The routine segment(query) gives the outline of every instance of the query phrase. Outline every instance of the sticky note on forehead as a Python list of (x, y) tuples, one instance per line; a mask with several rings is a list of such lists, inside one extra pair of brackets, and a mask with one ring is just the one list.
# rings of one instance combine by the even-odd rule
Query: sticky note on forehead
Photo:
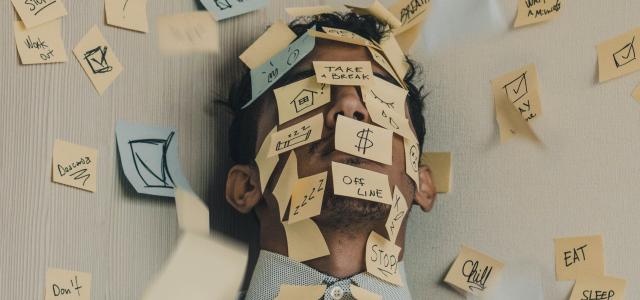
[(546, 1), (518, 0), (518, 5), (517, 14), (513, 26), (515, 28), (550, 20), (558, 16), (562, 7), (562, 0)]
[(91, 300), (91, 274), (89, 273), (49, 268), (46, 274), (45, 300), (63, 299), (76, 300)]
[(332, 162), (332, 178), (334, 194), (387, 204), (392, 204), (391, 193), (387, 174), (385, 174), (336, 162)]
[(319, 83), (325, 83), (335, 85), (351, 85), (362, 86), (370, 84), (373, 82), (373, 75), (370, 61), (314, 61), (313, 64), (317, 79)]
[(606, 276), (582, 276), (576, 281), (569, 299), (570, 300), (620, 300), (625, 299), (626, 280), (618, 278)]
[(597, 50), (599, 73), (599, 82), (603, 82), (629, 74), (640, 69), (640, 59), (637, 59), (640, 52), (638, 52), (640, 45), (640, 27), (605, 41), (597, 45)]
[(497, 284), (502, 272), (504, 265), (503, 263), (485, 254), (462, 245), (461, 250), (446, 276), (444, 281), (456, 288), (464, 292), (473, 294), (477, 296), (484, 296), (491, 288)]
[(112, 47), (108, 43), (103, 36), (95, 24), (75, 47), (73, 51), (75, 56), (97, 91), (101, 95), (122, 72), (123, 67), (114, 52)]
[(393, 132), (389, 130), (339, 115), (338, 116), (335, 129), (335, 148), (340, 151), (357, 156), (379, 162), (388, 165), (392, 165), (392, 154)]
[(278, 109), (278, 123), (282, 124), (304, 114), (312, 111), (330, 102), (330, 95), (331, 93), (329, 84), (318, 83), (315, 76), (312, 76), (274, 90)]
[(321, 138), (324, 122), (323, 114), (319, 113), (312, 117), (296, 124), (278, 131), (271, 136), (271, 145), (269, 149), (269, 157), (285, 152), (318, 140)]
[(29, 64), (50, 63), (65, 62), (68, 60), (61, 36), (60, 21), (56, 20), (46, 24), (29, 29), (25, 28), (23, 23), (19, 21), (14, 22), (14, 31), (17, 48), (20, 58), (22, 64)]
[(399, 286), (403, 286), (402, 279), (398, 270), (398, 266), (400, 261), (399, 256), (401, 248), (374, 231), (372, 231), (366, 243), (366, 266), (367, 272), (383, 280)]
[(60, 140), (55, 140), (53, 148), (53, 181), (55, 182), (93, 192), (96, 192), (97, 158), (97, 150), (92, 148), (87, 147), (70, 143)]
[(26, 28), (32, 28), (61, 17), (67, 15), (67, 12), (62, 1), (63, 0), (11, 0), (14, 6)]
[(361, 37), (357, 38), (355, 33), (350, 33), (350, 32), (338, 29), (334, 29), (327, 27), (323, 27), (323, 30), (327, 30), (329, 32), (322, 32), (311, 29), (307, 30), (310, 35), (317, 38), (339, 42), (368, 47), (372, 47), (378, 49), (380, 48), (376, 44), (369, 40)]
[(361, 15), (371, 15), (375, 17), (379, 20), (387, 24), (392, 28), (396, 28), (401, 26), (401, 22), (382, 4), (376, 0), (370, 6), (366, 7), (361, 7), (346, 5), (345, 6), (350, 9), (354, 12)]
[(604, 275), (604, 253), (602, 236), (599, 235), (595, 236), (573, 237), (555, 239), (556, 280), (570, 280), (578, 278), (583, 275)]
[(287, 47), (297, 36), (283, 21), (279, 20), (271, 25), (264, 33), (238, 57), (251, 69), (257, 68), (278, 52)]

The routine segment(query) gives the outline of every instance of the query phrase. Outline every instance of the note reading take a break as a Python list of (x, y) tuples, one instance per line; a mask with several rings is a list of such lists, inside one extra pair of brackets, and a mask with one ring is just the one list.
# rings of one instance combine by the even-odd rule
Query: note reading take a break
[(436, 188), (436, 192), (441, 193), (446, 193), (450, 191), (451, 165), (451, 152), (427, 152), (422, 155), (422, 160), (424, 164), (428, 166), (431, 170), (431, 177)]
[(283, 21), (279, 20), (272, 24), (266, 31), (247, 48), (239, 57), (250, 69), (257, 68), (283, 49), (288, 47), (290, 43), (296, 39), (296, 34)]
[(72, 300), (91, 300), (91, 285), (92, 277), (90, 273), (72, 271), (68, 270), (49, 268), (46, 273), (45, 300), (65, 299)]
[(330, 102), (330, 95), (331, 93), (329, 84), (318, 83), (315, 76), (311, 76), (274, 90), (278, 109), (278, 124), (282, 124), (297, 117), (314, 110)]
[(162, 54), (168, 55), (172, 55), (196, 53), (213, 53), (219, 51), (219, 37), (217, 24), (207, 12), (201, 11), (173, 15), (159, 16), (157, 20), (158, 40), (158, 45)]
[(572, 280), (584, 275), (604, 276), (604, 253), (602, 236), (597, 235), (595, 236), (574, 237), (554, 239), (555, 247), (556, 280)]
[(391, 205), (391, 209), (385, 225), (389, 238), (391, 242), (395, 243), (397, 236), (403, 221), (408, 212), (408, 205), (406, 200), (397, 186), (395, 186), (393, 194), (393, 200)]
[(293, 224), (282, 223), (284, 227), (287, 240), (288, 256), (295, 261), (302, 262), (316, 258), (330, 255), (330, 252), (326, 244), (324, 237), (315, 222), (311, 219), (305, 219)]
[(62, 1), (63, 0), (11, 0), (12, 3), (25, 26), (25, 27), (29, 29), (67, 15), (67, 12)]
[(289, 213), (288, 223), (290, 224), (319, 215), (321, 211), (328, 172), (323, 172), (321, 173), (299, 179), (294, 186), (291, 198), (291, 207)]
[(413, 180), (417, 188), (419, 185), (419, 174), (420, 160), (421, 150), (418, 142), (404, 138), (404, 143), (405, 167), (405, 171), (409, 177)]
[(513, 27), (515, 28), (550, 20), (558, 16), (562, 7), (562, 0), (547, 0), (543, 1), (537, 0), (518, 0), (518, 5), (516, 18)]
[(278, 204), (280, 219), (282, 221), (284, 217), (288, 204), (297, 181), (298, 181), (297, 158), (294, 151), (291, 151), (289, 156), (279, 176), (278, 180), (273, 189), (272, 193), (276, 199)]
[(370, 61), (313, 61), (313, 64), (317, 79), (319, 83), (325, 83), (333, 85), (355, 85), (362, 86), (374, 83), (373, 82), (373, 75)]
[(278, 160), (278, 156), (273, 156), (269, 157), (268, 154), (272, 136), (277, 130), (277, 127), (274, 127), (268, 134), (265, 138), (256, 156), (255, 161), (258, 167), (259, 171), (259, 175), (261, 187), (261, 191), (264, 192), (266, 186), (277, 164)]
[(618, 278), (606, 276), (582, 276), (576, 280), (576, 281), (571, 294), (569, 300), (621, 300), (625, 299), (626, 280)]
[(477, 296), (484, 296), (489, 289), (497, 284), (502, 272), (504, 265), (503, 263), (485, 254), (462, 245), (461, 250), (446, 276), (444, 281), (456, 288), (461, 292), (473, 294)]
[(148, 32), (147, 9), (147, 0), (105, 0), (105, 11), (107, 24), (118, 27), (132, 30), (146, 33)]
[(73, 51), (75, 56), (97, 91), (101, 95), (122, 72), (123, 67), (114, 52), (112, 47), (108, 43), (103, 36), (95, 24), (75, 47)]
[(369, 236), (366, 245), (365, 259), (367, 272), (381, 279), (396, 285), (403, 286), (402, 279), (398, 271), (399, 257), (401, 250), (401, 248), (394, 243), (386, 239), (382, 236), (374, 231), (372, 231)]
[(268, 156), (270, 157), (296, 148), (318, 140), (321, 138), (324, 122), (323, 114), (319, 113), (310, 118), (278, 131), (271, 136), (271, 143)]
[(209, 209), (202, 199), (201, 199), (192, 191), (179, 187), (176, 188), (175, 196), (176, 212), (178, 220), (179, 228), (186, 231), (207, 236), (210, 232), (210, 228)]
[(431, 0), (398, 0), (389, 7), (389, 11), (401, 22), (401, 26), (393, 31), (396, 37), (404, 32), (417, 26), (420, 26), (431, 10)]
[(640, 46), (640, 27), (605, 41), (597, 45), (597, 52), (599, 71), (598, 70), (599, 82), (604, 82), (636, 71), (640, 69), (640, 59), (636, 59), (640, 53), (634, 49)]
[(279, 288), (278, 294), (275, 300), (292, 300), (319, 299), (323, 297), (327, 285), (294, 285), (282, 284)]
[(350, 118), (338, 115), (335, 127), (335, 146), (336, 150), (389, 165), (392, 163), (392, 152), (393, 132), (389, 130)]
[(202, 4), (212, 15), (216, 21), (221, 21), (225, 19), (237, 16), (251, 12), (259, 9), (266, 6), (268, 4), (268, 0), (253, 0), (249, 1), (243, 0), (199, 0)]
[(388, 177), (386, 174), (376, 172), (336, 162), (332, 162), (332, 179), (334, 190), (334, 194), (344, 196), (388, 204), (392, 204), (392, 200)]
[(25, 28), (23, 23), (19, 21), (14, 21), (14, 31), (17, 48), (22, 64), (56, 63), (61, 62), (65, 62), (68, 60), (61, 36), (60, 20), (56, 20), (46, 24), (29, 29)]
[(98, 153), (96, 149), (74, 144), (60, 140), (55, 140), (53, 148), (52, 170), (53, 174), (53, 181), (59, 183), (70, 186), (93, 192), (96, 192), (97, 156)]

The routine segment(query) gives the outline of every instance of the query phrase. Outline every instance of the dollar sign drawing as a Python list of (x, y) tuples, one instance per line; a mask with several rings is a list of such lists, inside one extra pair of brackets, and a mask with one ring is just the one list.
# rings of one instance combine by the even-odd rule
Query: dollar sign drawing
[(367, 128), (358, 132), (356, 135), (359, 139), (359, 141), (357, 145), (355, 145), (356, 149), (363, 154), (366, 154), (366, 150), (371, 147), (373, 146), (373, 142), (368, 138), (369, 134), (372, 131), (368, 128)]

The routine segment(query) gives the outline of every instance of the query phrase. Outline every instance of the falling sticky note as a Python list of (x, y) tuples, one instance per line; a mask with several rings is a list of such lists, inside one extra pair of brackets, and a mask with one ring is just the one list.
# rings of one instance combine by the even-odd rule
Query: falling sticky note
[(396, 39), (393, 35), (386, 36), (381, 42), (380, 46), (384, 54), (400, 79), (404, 79), (409, 69), (409, 65), (406, 59), (406, 57), (400, 45)]
[(128, 180), (138, 193), (169, 197), (175, 197), (175, 187), (179, 186), (190, 190), (189, 184), (184, 176), (180, 167), (177, 144), (176, 130), (172, 128), (153, 127), (119, 120), (116, 125), (116, 136), (119, 156), (123, 172)]
[(431, 10), (431, 0), (398, 0), (389, 7), (389, 11), (400, 21), (401, 25), (400, 27), (394, 30), (394, 34), (397, 35), (402, 33), (417, 26), (423, 22)]
[(269, 157), (268, 154), (272, 136), (277, 130), (277, 127), (274, 127), (267, 135), (264, 140), (256, 156), (255, 161), (258, 167), (261, 187), (261, 191), (264, 192), (267, 184), (270, 178), (272, 173), (276, 166), (278, 161), (278, 157), (276, 156)]
[(290, 224), (319, 215), (321, 211), (328, 172), (325, 171), (314, 175), (298, 179), (293, 189), (291, 199), (291, 207), (289, 213), (288, 223)]
[(159, 16), (157, 20), (158, 40), (160, 51), (166, 55), (171, 55), (197, 53), (213, 53), (219, 51), (219, 36), (217, 23), (211, 17), (207, 12), (201, 11), (173, 15)]
[(584, 275), (604, 276), (604, 253), (602, 236), (596, 235), (594, 236), (572, 237), (555, 239), (555, 258), (556, 280), (572, 280)]
[(300, 61), (314, 49), (315, 45), (315, 38), (306, 33), (282, 50), (260, 66), (250, 71), (252, 90), (252, 99), (245, 104), (242, 108), (249, 106), (251, 104)]
[(618, 278), (606, 276), (582, 276), (577, 279), (571, 293), (569, 300), (621, 300), (625, 299), (626, 280)]
[(382, 236), (374, 231), (372, 231), (369, 236), (367, 241), (365, 250), (366, 256), (365, 260), (366, 264), (366, 269), (368, 273), (381, 279), (396, 285), (402, 286), (403, 285), (401, 277), (398, 271), (399, 259), (401, 248), (394, 243), (386, 239)]
[(396, 28), (401, 26), (401, 21), (382, 4), (377, 0), (375, 0), (372, 4), (367, 7), (360, 7), (356, 6), (346, 5), (345, 6), (354, 12), (361, 15), (370, 15), (374, 16), (378, 20), (387, 24), (392, 28)]
[[(396, 72), (387, 59), (381, 52), (377, 50), (372, 47), (368, 47), (368, 49), (374, 60), (374, 61), (395, 79), (397, 83), (401, 84), (402, 86), (406, 88), (406, 83), (398, 76)], [(374, 82), (372, 86), (377, 86), (378, 84), (376, 76), (374, 78)]]
[(385, 174), (340, 163), (332, 162), (332, 170), (334, 194), (387, 204), (392, 204), (392, 199), (389, 185), (388, 176)]
[(350, 291), (353, 297), (357, 300), (382, 300), (382, 296), (379, 295), (360, 287), (351, 284), (349, 288)]
[(22, 21), (27, 29), (46, 23), (61, 17), (67, 15), (67, 12), (62, 1), (63, 0), (11, 0), (11, 1)]
[(372, 83), (373, 79), (372, 67), (370, 61), (313, 61), (313, 64), (317, 79), (319, 83), (325, 83), (335, 85), (356, 85), (363, 86)]
[(147, 0), (105, 0), (105, 11), (107, 24), (118, 27), (141, 32), (148, 32), (147, 7)]
[(537, 0), (518, 0), (518, 6), (516, 18), (513, 25), (514, 28), (542, 22), (550, 20), (558, 16), (562, 7), (562, 1), (560, 0), (541, 1)]
[(209, 210), (206, 204), (194, 192), (177, 186), (175, 193), (176, 210), (179, 226), (182, 230), (203, 235), (209, 235), (210, 231)]
[(280, 173), (278, 180), (272, 192), (277, 201), (279, 210), (280, 220), (283, 220), (290, 199), (298, 179), (297, 162), (297, 158), (294, 151), (291, 151), (283, 169)]
[(307, 219), (291, 224), (283, 223), (287, 240), (288, 256), (295, 261), (302, 262), (316, 258), (330, 255), (330, 252), (326, 244), (324, 237), (315, 222), (311, 219)]
[(364, 101), (369, 101), (378, 103), (391, 109), (401, 116), (405, 118), (405, 104), (408, 91), (405, 89), (376, 76), (374, 76), (374, 83), (371, 85), (363, 88), (363, 95)]
[(406, 200), (399, 188), (395, 186), (393, 194), (393, 200), (391, 205), (391, 209), (385, 225), (389, 239), (391, 242), (395, 243), (398, 234), (403, 221), (408, 212), (408, 205)]
[(216, 21), (220, 21), (229, 18), (248, 13), (259, 9), (266, 6), (268, 2), (267, 0), (253, 0), (249, 1), (243, 0), (200, 0), (203, 6), (212, 14)]
[(14, 21), (14, 31), (17, 48), (22, 64), (29, 64), (50, 63), (65, 62), (68, 60), (61, 36), (60, 20), (56, 20), (40, 26), (35, 27), (30, 29), (26, 29), (21, 21)]
[(268, 156), (270, 157), (296, 148), (318, 140), (321, 138), (324, 122), (323, 114), (319, 113), (310, 118), (278, 131), (271, 136), (271, 143)]
[(477, 296), (484, 296), (493, 286), (497, 285), (504, 267), (503, 263), (485, 254), (462, 245), (462, 249), (449, 270), (444, 281), (456, 288), (466, 293), (470, 293)]
[(345, 43), (357, 45), (379, 49), (377, 45), (367, 39), (360, 37), (358, 38), (355, 33), (348, 34), (348, 31), (339, 29), (335, 29), (327, 27), (323, 27), (323, 29), (329, 31), (327, 32), (317, 31), (313, 29), (308, 29), (307, 33), (311, 36), (318, 38), (340, 42)]
[(330, 102), (330, 86), (326, 84), (318, 83), (315, 76), (312, 76), (273, 90), (275, 95), (278, 108), (278, 123), (282, 124), (304, 114), (314, 110)]
[(285, 8), (285, 11), (289, 16), (294, 17), (312, 16), (327, 13), (331, 13), (336, 10), (330, 6), (323, 5), (321, 6), (299, 7), (291, 7)]
[(404, 144), (405, 166), (405, 171), (410, 178), (414, 181), (416, 187), (420, 187), (419, 178), (419, 174), (420, 158), (421, 150), (419, 145), (416, 141), (405, 138), (403, 140)]
[(599, 82), (603, 82), (612, 79), (634, 72), (640, 69), (640, 62), (637, 58), (635, 49), (640, 41), (640, 27), (605, 41), (597, 45), (597, 51), (599, 71)]
[(122, 72), (123, 67), (114, 52), (112, 47), (108, 43), (103, 36), (95, 24), (75, 47), (73, 51), (75, 56), (97, 91), (101, 95)]
[(295, 40), (297, 36), (283, 21), (279, 20), (272, 24), (269, 28), (244, 51), (239, 57), (251, 70), (260, 66)]
[(46, 273), (45, 294), (45, 300), (63, 299), (74, 300), (91, 300), (91, 283), (92, 277), (90, 273), (81, 272), (59, 269), (49, 268)]
[(371, 119), (374, 123), (393, 132), (398, 134), (403, 137), (412, 141), (417, 141), (416, 136), (411, 127), (408, 119), (403, 116), (398, 114), (381, 99), (376, 99), (370, 100), (365, 95), (365, 103)]
[(278, 294), (275, 300), (300, 300), (309, 299), (309, 300), (322, 298), (326, 289), (326, 285), (292, 285), (282, 284), (279, 288)]
[(59, 183), (70, 186), (93, 192), (96, 192), (97, 156), (98, 153), (96, 149), (74, 144), (60, 140), (55, 140), (53, 148), (52, 170), (53, 176), (53, 181)]
[(247, 262), (247, 248), (224, 238), (215, 238), (184, 232), (180, 238), (171, 256), (161, 271), (146, 289), (141, 300), (172, 300), (179, 299), (202, 300), (220, 300), (235, 299), (240, 289)]
[(451, 152), (427, 152), (422, 155), (422, 162), (430, 168), (431, 172), (431, 178), (436, 188), (436, 192), (441, 193), (446, 193), (450, 191), (451, 163)]
[(340, 151), (357, 156), (389, 165), (392, 163), (392, 154), (393, 132), (389, 130), (350, 118), (338, 115), (335, 127), (335, 148)]

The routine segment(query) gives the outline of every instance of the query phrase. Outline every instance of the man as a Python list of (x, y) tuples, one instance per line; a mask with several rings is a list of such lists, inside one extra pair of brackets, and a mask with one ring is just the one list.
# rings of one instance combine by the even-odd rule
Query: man
[[(370, 61), (374, 75), (401, 88), (390, 70), (377, 63), (366, 46), (327, 39), (317, 38), (313, 50), (259, 97), (247, 106), (252, 96), (248, 73), (230, 93), (230, 102), (236, 112), (229, 134), (232, 157), (236, 164), (229, 169), (226, 187), (226, 198), (229, 204), (242, 213), (255, 212), (260, 224), (260, 254), (245, 299), (273, 299), (284, 294), (284, 286), (322, 286), (322, 299), (354, 299), (354, 289), (360, 288), (386, 299), (410, 299), (401, 251), (398, 258), (397, 272), (402, 280), (398, 285), (367, 273), (365, 248), (373, 231), (390, 240), (385, 226), (393, 205), (334, 194), (332, 162), (343, 164), (387, 175), (390, 189), (396, 187), (406, 200), (408, 206), (419, 205), (423, 211), (430, 211), (435, 200), (435, 190), (427, 166), (420, 166), (418, 185), (405, 171), (405, 138), (395, 132), (391, 141), (392, 159), (390, 165), (335, 150), (336, 124), (343, 117), (376, 126), (363, 100), (362, 86), (349, 85), (330, 85), (330, 103), (279, 124), (278, 108), (273, 90), (314, 75), (313, 61)], [(274, 196), (274, 188), (284, 179), (283, 170), (292, 154), (297, 161), (297, 178), (303, 178), (328, 171), (320, 214), (310, 219), (318, 226), (330, 254), (300, 262), (292, 259), (285, 226), (297, 226), (287, 222), (287, 211), (290, 219), (292, 207)], [(322, 114), (322, 133), (319, 139), (278, 155), (279, 160), (267, 182), (260, 181), (260, 166), (254, 160), (274, 127), (281, 132), (318, 114)], [(376, 43), (382, 43), (389, 34), (387, 25), (371, 16), (333, 13), (299, 19), (288, 25), (299, 38), (310, 29), (321, 31), (323, 27), (344, 29)], [(409, 61), (409, 70), (403, 79), (408, 91), (404, 106), (405, 116), (422, 150), (425, 128), (422, 112), (423, 102), (422, 88), (414, 86), (415, 65)], [(403, 248), (406, 225), (404, 213), (400, 220), (401, 225), (395, 240), (396, 245)]]

